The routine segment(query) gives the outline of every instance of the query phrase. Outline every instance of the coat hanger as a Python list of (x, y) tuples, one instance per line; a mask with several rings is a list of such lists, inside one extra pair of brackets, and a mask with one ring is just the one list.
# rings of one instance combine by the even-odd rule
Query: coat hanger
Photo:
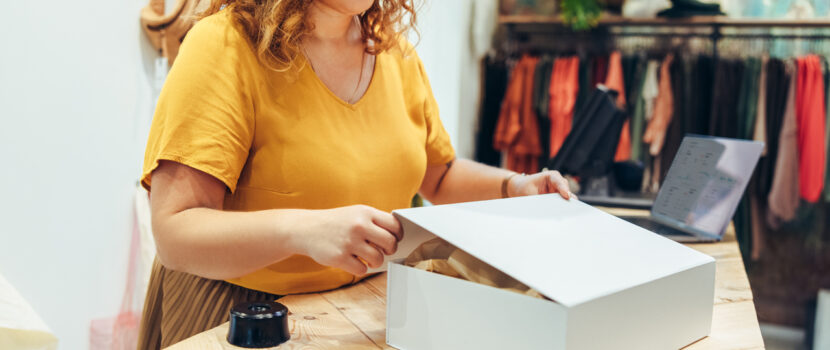
[(171, 24), (181, 13), (187, 0), (177, 0), (172, 12), (165, 14), (165, 0), (150, 0), (147, 6), (142, 9), (141, 15), (142, 23), (151, 29), (155, 30), (159, 30)]
[(197, 13), (208, 5), (210, 1), (202, 0), (177, 0), (172, 12), (164, 14), (165, 0), (150, 0), (147, 6), (142, 9), (140, 15), (141, 24), (145, 32), (148, 36), (153, 46), (160, 51), (161, 55), (168, 59), (168, 64), (172, 65), (178, 53), (179, 47), (186, 34), (196, 21), (195, 17)]

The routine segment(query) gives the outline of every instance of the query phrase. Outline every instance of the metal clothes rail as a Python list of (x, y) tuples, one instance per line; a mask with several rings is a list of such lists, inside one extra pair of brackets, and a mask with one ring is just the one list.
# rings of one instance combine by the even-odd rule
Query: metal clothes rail
[(723, 16), (713, 17), (695, 17), (678, 19), (658, 18), (637, 19), (614, 16), (604, 16), (600, 19), (596, 28), (585, 32), (574, 32), (560, 18), (544, 16), (499, 16), (499, 23), (503, 25), (507, 41), (527, 44), (534, 36), (560, 34), (559, 39), (589, 39), (599, 42), (615, 37), (699, 38), (711, 40), (713, 57), (718, 57), (718, 45), (722, 39), (760, 39), (811, 40), (815, 41), (830, 40), (830, 20), (781, 20), (731, 19)]

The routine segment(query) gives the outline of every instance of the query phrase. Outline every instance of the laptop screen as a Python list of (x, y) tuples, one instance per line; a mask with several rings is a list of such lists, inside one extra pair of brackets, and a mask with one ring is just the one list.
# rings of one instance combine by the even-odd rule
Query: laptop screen
[(652, 208), (652, 215), (659, 220), (684, 228), (716, 236), (722, 235), (734, 214), (759, 158), (764, 146), (762, 142), (702, 136), (685, 136), (667, 174)]

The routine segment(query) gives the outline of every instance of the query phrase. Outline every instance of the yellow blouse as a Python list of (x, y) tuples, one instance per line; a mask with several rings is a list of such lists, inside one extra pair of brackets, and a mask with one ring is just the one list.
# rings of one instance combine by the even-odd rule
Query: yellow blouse
[[(409, 43), (403, 41), (399, 47), (376, 56), (374, 74), (365, 95), (356, 103), (348, 104), (332, 93), (303, 60), (304, 69), (295, 74), (272, 71), (259, 62), (250, 43), (228, 11), (222, 11), (198, 22), (188, 34), (162, 91), (154, 116), (144, 161), (142, 184), (150, 190), (152, 172), (161, 160), (176, 161), (214, 176), (229, 188), (224, 201), (225, 210), (252, 211), (279, 208), (323, 209), (359, 204), (364, 204), (386, 211), (407, 207), (422, 183), (427, 165), (446, 164), (454, 158), (454, 150), (439, 118), (438, 109), (421, 61)], [(295, 255), (247, 275), (227, 281), (248, 288), (280, 295), (333, 289), (356, 281), (355, 276), (339, 269), (320, 265), (308, 257)]]

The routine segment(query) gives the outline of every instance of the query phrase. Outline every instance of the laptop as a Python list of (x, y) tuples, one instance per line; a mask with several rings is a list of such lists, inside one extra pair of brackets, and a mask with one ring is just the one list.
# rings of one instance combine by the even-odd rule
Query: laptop
[(655, 196), (654, 194), (637, 192), (622, 191), (616, 190), (613, 195), (601, 195), (579, 194), (579, 200), (590, 205), (594, 206), (618, 208), (634, 209), (649, 210), (653, 207)]
[(730, 223), (759, 159), (764, 146), (764, 142), (695, 135), (687, 135), (683, 140), (653, 204), (649, 217), (620, 217), (628, 221), (651, 231), (682, 243), (720, 241)]

